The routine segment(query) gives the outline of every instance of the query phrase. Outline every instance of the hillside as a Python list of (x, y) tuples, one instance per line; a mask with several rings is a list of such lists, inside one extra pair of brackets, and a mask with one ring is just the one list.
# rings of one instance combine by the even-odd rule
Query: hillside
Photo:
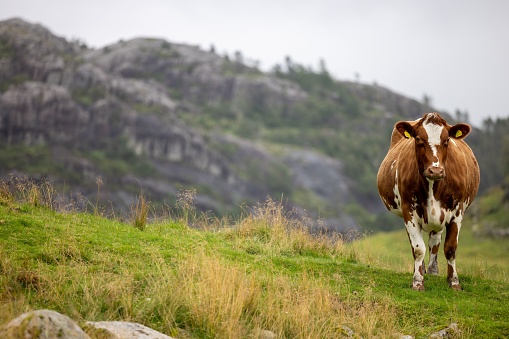
[(490, 189), (482, 196), (478, 200), (474, 206), (474, 211), (473, 215), (475, 219), (474, 230), (479, 235), (496, 237), (503, 237), (507, 238), (509, 235), (509, 184), (506, 183), (505, 185), (495, 186)]
[[(390, 132), (395, 120), (414, 119), (436, 109), (388, 90), (382, 86), (340, 81), (331, 76), (322, 61), (318, 70), (298, 64), (289, 57), (269, 73), (245, 64), (241, 52), (232, 57), (194, 46), (147, 38), (124, 41), (99, 49), (90, 49), (79, 41), (66, 41), (41, 26), (17, 19), (0, 21), (0, 177), (7, 178), (11, 175), (50, 180), (58, 185), (59, 192), (87, 198), (80, 201), (91, 209), (98, 201), (103, 208), (127, 215), (140, 190), (144, 191), (154, 205), (162, 206), (175, 203), (174, 195), (181, 190), (196, 189), (198, 210), (219, 215), (242, 213), (240, 206), (266, 200), (267, 195), (283, 201), (287, 208), (321, 221), (314, 226), (344, 232), (353, 229), (387, 230), (401, 227), (399, 223), (386, 214), (376, 192), (375, 174), (388, 146)], [(500, 185), (507, 174), (502, 149), (493, 146), (508, 129), (507, 120), (485, 125), (487, 129), (474, 131), (468, 140), (478, 155), (482, 173), (481, 192), (492, 186)], [(451, 122), (455, 121), (445, 112), (441, 112)], [(465, 118), (460, 111), (455, 118)]]
[[(177, 338), (226, 338), (259, 337), (262, 331), (269, 331), (281, 338), (331, 338), (346, 337), (350, 331), (363, 338), (412, 336), (425, 337), (456, 322), (460, 331), (455, 337), (497, 338), (509, 336), (509, 285), (506, 278), (494, 281), (479, 270), (460, 270), (463, 292), (454, 291), (447, 287), (445, 275), (426, 277), (426, 292), (415, 292), (410, 287), (412, 271), (401, 269), (399, 263), (389, 266), (373, 259), (362, 243), (345, 244), (342, 239), (309, 235), (310, 221), (286, 212), (279, 203), (269, 200), (236, 219), (214, 219), (198, 217), (189, 201), (179, 203), (180, 208), (153, 223), (133, 225), (81, 212), (78, 206), (59, 206), (57, 193), (48, 186), (36, 186), (25, 182), (13, 187), (6, 186), (4, 181), (0, 193), (0, 326), (27, 310), (51, 309), (67, 315), (82, 325), (86, 321), (119, 320), (137, 322)], [(461, 267), (475, 267), (476, 263), (462, 257)], [(198, 225), (199, 229), (186, 227), (186, 221)], [(460, 248), (462, 254), (469, 249), (466, 241)]]
[(387, 146), (390, 130), (395, 120), (413, 118), (433, 109), (379, 86), (337, 81), (330, 76), (325, 68), (315, 71), (290, 61), (267, 74), (244, 64), (241, 55), (232, 58), (191, 46), (155, 39), (133, 39), (95, 50), (75, 41), (66, 41), (39, 25), (12, 19), (0, 23), (0, 163), (0, 175), (5, 178), (10, 175), (46, 178), (61, 185), (60, 190), (94, 199), (100, 181), (101, 205), (125, 211), (141, 188), (160, 206), (173, 203), (175, 193), (181, 189), (196, 188), (198, 209), (216, 214), (240, 213), (238, 205), (264, 200), (268, 195), (282, 199), (289, 207), (322, 219), (329, 228), (342, 231), (358, 228), (360, 224), (375, 225), (376, 214), (382, 210), (373, 182), (377, 167)]

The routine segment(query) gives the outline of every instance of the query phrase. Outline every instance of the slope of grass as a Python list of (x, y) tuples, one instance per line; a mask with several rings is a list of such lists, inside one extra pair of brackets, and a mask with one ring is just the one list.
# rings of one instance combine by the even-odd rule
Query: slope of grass
[[(471, 275), (493, 280), (498, 280), (509, 283), (509, 244), (505, 238), (499, 238), (483, 237), (472, 231), (472, 221), (468, 218), (462, 228), (460, 233), (457, 254), (457, 267), (460, 273)], [(362, 253), (363, 261), (379, 267), (399, 272), (411, 272), (413, 268), (413, 259), (407, 235), (401, 221), (401, 230), (379, 233), (365, 237), (354, 244)], [(438, 258), (440, 272), (445, 274), (447, 265), (443, 251), (444, 232)]]
[[(507, 212), (509, 209), (509, 184), (493, 187), (477, 199), (476, 210), (475, 210), (478, 221), (477, 228), (478, 226), (480, 232), (487, 234), (496, 229), (505, 229), (509, 228), (509, 213)], [(507, 180), (509, 182), (509, 176)]]
[[(509, 333), (509, 321), (504, 314), (508, 308), (509, 256), (509, 247), (505, 239), (480, 238), (475, 236), (468, 224), (461, 231), (457, 257), (457, 264), (460, 279), (463, 289), (460, 293), (451, 293), (446, 287), (446, 263), (443, 253), (439, 253), (439, 276), (425, 276), (426, 292), (415, 294), (408, 290), (405, 285), (396, 285), (389, 279), (379, 286), (379, 290), (385, 290), (392, 295), (394, 301), (408, 311), (420, 310), (415, 320), (429, 318), (445, 319), (449, 318), (454, 321), (461, 317), (471, 330), (469, 337), (507, 337)], [(403, 230), (377, 234), (363, 238), (350, 246), (358, 252), (362, 262), (380, 269), (407, 276), (406, 284), (411, 282), (411, 273), (413, 269), (413, 260), (407, 235)], [(400, 293), (390, 293), (393, 287), (400, 288)]]
[[(135, 321), (177, 338), (257, 338), (262, 330), (270, 330), (280, 338), (336, 338), (345, 335), (345, 325), (361, 337), (397, 337), (404, 333), (422, 338), (456, 321), (461, 329), (460, 337), (509, 337), (509, 285), (507, 281), (493, 280), (475, 271), (460, 274), (464, 291), (456, 292), (448, 289), (444, 276), (426, 278), (426, 292), (420, 293), (410, 290), (411, 270), (388, 268), (372, 254), (367, 254), (361, 243), (349, 247), (338, 238), (308, 235), (305, 219), (296, 219), (284, 212), (280, 205), (270, 200), (246, 213), (236, 220), (203, 219), (187, 213), (158, 219), (139, 229), (132, 224), (74, 211), (60, 212), (24, 195), (20, 202), (4, 192), (0, 200), (0, 326), (20, 314), (32, 309), (48, 308), (66, 314), (79, 322), (107, 320)], [(201, 229), (189, 228), (185, 221), (201, 225)]]

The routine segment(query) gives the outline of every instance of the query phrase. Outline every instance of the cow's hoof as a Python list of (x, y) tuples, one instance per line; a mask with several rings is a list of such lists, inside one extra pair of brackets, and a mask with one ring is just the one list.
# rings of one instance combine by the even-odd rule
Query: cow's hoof
[(457, 284), (449, 284), (450, 288), (452, 288), (452, 289), (457, 291), (461, 291), (462, 289), (459, 283), (455, 283)]
[(422, 282), (414, 282), (412, 286), (412, 289), (416, 291), (423, 291), (425, 290), (424, 286)]
[(457, 291), (462, 290), (461, 286), (459, 282), (459, 280), (460, 279), (452, 277), (454, 278), (448, 279), (448, 281), (449, 287)]

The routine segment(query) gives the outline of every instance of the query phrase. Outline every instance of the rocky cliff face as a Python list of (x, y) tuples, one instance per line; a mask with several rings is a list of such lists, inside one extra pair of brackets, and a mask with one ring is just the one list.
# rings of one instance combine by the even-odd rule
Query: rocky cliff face
[[(92, 50), (54, 35), (42, 26), (12, 19), (0, 23), (0, 142), (5, 152), (17, 144), (27, 148), (35, 146), (50, 150), (51, 161), (58, 165), (51, 173), (35, 173), (26, 170), (15, 161), (0, 166), (0, 173), (5, 176), (14, 171), (36, 176), (47, 175), (57, 183), (65, 182), (90, 197), (96, 192), (95, 179), (100, 175), (106, 183), (103, 188), (103, 199), (112, 201), (116, 206), (125, 206), (127, 201), (140, 186), (147, 190), (153, 201), (170, 200), (178, 189), (197, 188), (199, 208), (221, 214), (246, 201), (252, 203), (265, 199), (267, 195), (286, 196), (289, 206), (315, 217), (322, 216), (333, 229), (342, 230), (359, 227), (346, 211), (345, 206), (361, 202), (353, 190), (355, 178), (345, 175), (342, 160), (328, 156), (312, 148), (275, 145), (259, 137), (255, 140), (226, 133), (221, 127), (232, 122), (257, 121), (253, 114), (280, 121), (294, 118), (310, 100), (310, 93), (297, 83), (254, 69), (194, 46), (175, 44), (156, 39), (136, 39), (115, 44), (99, 50)], [(406, 115), (414, 118), (425, 110), (421, 104), (381, 88), (345, 83), (344, 87), (361, 101), (383, 112), (381, 119), (385, 121)], [(258, 128), (251, 123), (244, 129), (246, 136)]]

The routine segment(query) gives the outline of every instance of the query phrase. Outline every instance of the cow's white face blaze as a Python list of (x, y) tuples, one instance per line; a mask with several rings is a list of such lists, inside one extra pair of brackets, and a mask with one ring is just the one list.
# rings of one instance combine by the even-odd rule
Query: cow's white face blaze
[[(432, 155), (436, 160), (431, 163), (431, 168), (436, 170), (436, 174), (441, 174), (445, 177), (445, 172), (440, 164), (440, 160), (438, 156), (438, 151), (439, 147), (443, 145), (445, 148), (447, 145), (447, 140), (443, 141), (442, 135), (444, 130), (444, 127), (445, 126), (429, 122), (429, 115), (424, 122), (423, 127), (426, 132), (428, 143), (432, 151)], [(427, 177), (430, 177), (432, 173), (428, 167), (427, 170)], [(448, 139), (448, 136), (445, 137)]]

